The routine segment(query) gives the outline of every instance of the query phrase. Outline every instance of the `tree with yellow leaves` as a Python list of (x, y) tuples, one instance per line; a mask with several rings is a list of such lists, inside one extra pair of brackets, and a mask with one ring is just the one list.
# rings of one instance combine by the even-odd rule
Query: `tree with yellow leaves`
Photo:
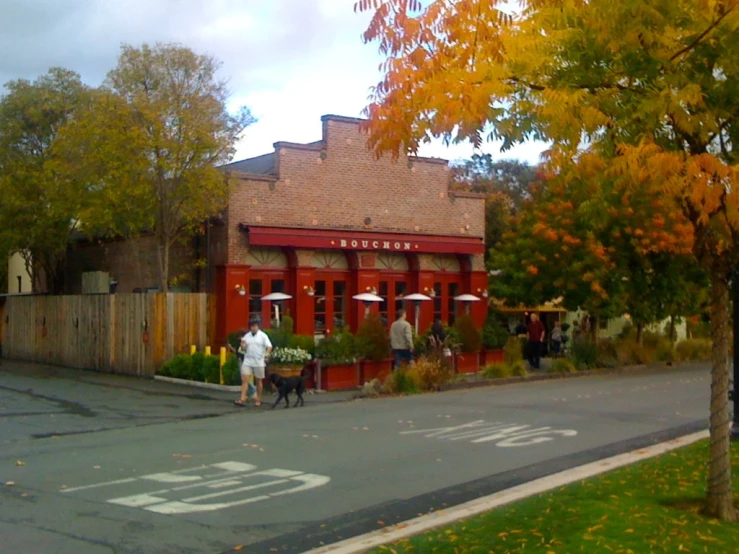
[(415, 150), (432, 136), (481, 144), (486, 139), (501, 140), (504, 148), (533, 138), (552, 142), (547, 161), (555, 173), (588, 171), (592, 163), (583, 164), (583, 151), (600, 161), (604, 173), (626, 194), (635, 187), (650, 186), (672, 202), (674, 218), (684, 218), (691, 230), (685, 244), (710, 274), (713, 359), (710, 424), (711, 440), (706, 513), (725, 520), (737, 520), (732, 494), (728, 392), (729, 282), (737, 257), (737, 234), (739, 230), (739, 193), (735, 191), (737, 170), (733, 147), (739, 139), (739, 0), (521, 0), (513, 11), (507, 2), (492, 0), (433, 0), (423, 5), (417, 0), (359, 0), (355, 9), (375, 12), (364, 38), (378, 43), (385, 58), (383, 79), (375, 88), (368, 108), (370, 144), (377, 152)]
[(175, 242), (188, 235), (200, 232), (203, 222), (226, 207), (229, 189), (228, 176), (216, 167), (229, 160), (244, 129), (255, 121), (248, 109), (242, 108), (233, 114), (228, 108), (229, 93), (226, 83), (218, 77), (219, 62), (210, 56), (198, 54), (179, 44), (145, 44), (140, 47), (123, 46), (116, 66), (85, 108), (60, 131), (59, 149), (64, 152), (59, 173), (90, 183), (89, 188), (106, 200), (104, 209), (91, 215), (99, 230), (126, 235), (146, 229), (153, 231), (157, 240), (160, 289), (166, 292), (170, 284), (170, 250)]

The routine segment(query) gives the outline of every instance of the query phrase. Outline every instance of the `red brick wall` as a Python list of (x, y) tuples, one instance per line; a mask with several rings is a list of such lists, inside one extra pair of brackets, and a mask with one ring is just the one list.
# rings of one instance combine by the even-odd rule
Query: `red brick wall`
[[(324, 119), (324, 144), (307, 146), (276, 144), (278, 177), (275, 183), (263, 178), (238, 181), (231, 195), (228, 222), (230, 263), (243, 263), (247, 247), (244, 235), (237, 230), (240, 223), (258, 225), (348, 229), (458, 236), (484, 237), (484, 199), (465, 197), (450, 198), (448, 194), (449, 171), (444, 161), (414, 160), (402, 155), (396, 162), (388, 156), (376, 161), (366, 147), (366, 136), (360, 132), (358, 120), (330, 117)], [(365, 218), (371, 218), (371, 224), (365, 225)]]

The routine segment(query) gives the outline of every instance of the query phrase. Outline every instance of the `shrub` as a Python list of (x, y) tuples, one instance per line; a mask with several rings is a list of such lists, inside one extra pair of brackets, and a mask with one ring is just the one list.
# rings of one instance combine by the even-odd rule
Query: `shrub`
[(485, 349), (492, 350), (504, 348), (511, 334), (505, 322), (497, 311), (491, 310), (483, 327), (482, 332), (482, 343)]
[(619, 359), (617, 342), (612, 339), (601, 339), (597, 345), (597, 365), (603, 367), (613, 367), (617, 365)]
[(383, 392), (390, 394), (416, 394), (420, 392), (420, 378), (417, 372), (410, 368), (401, 367), (390, 373), (383, 386)]
[(548, 373), (559, 374), (568, 374), (577, 372), (577, 369), (573, 363), (569, 360), (565, 358), (559, 358), (554, 360)]
[(205, 356), (203, 360), (201, 373), (203, 377), (204, 382), (216, 384), (220, 384), (220, 358), (217, 356)]
[(356, 355), (356, 340), (349, 330), (345, 328), (337, 333), (329, 335), (323, 338), (315, 348), (315, 353), (316, 357), (322, 359), (326, 365), (354, 363)]
[(226, 363), (223, 368), (224, 384), (232, 386), (241, 384), (240, 369), (240, 364), (238, 358), (233, 354), (228, 356)]
[(591, 341), (583, 340), (581, 341), (574, 341), (571, 350), (571, 358), (576, 367), (580, 370), (594, 368), (598, 362), (598, 347)]
[(190, 375), (185, 378), (196, 381), (205, 382), (204, 365), (205, 360), (205, 356), (203, 352), (197, 352), (191, 356), (191, 362), (189, 374)]
[(527, 377), (526, 363), (522, 360), (518, 360), (511, 363), (506, 362), (493, 364), (487, 366), (481, 371), (484, 377), (494, 379), (516, 377)]
[(618, 360), (621, 365), (640, 365), (653, 363), (655, 359), (655, 352), (645, 345), (639, 345), (635, 339), (629, 338), (619, 342), (618, 347)]
[(422, 356), (412, 363), (411, 368), (418, 374), (420, 386), (422, 390), (430, 390), (435, 391), (440, 390), (441, 386), (450, 380), (452, 375), (451, 367), (440, 360), (426, 356)]
[(507, 341), (504, 350), (504, 362), (512, 366), (516, 363), (523, 361), (523, 351), (526, 343), (526, 339), (522, 337), (510, 336)]
[(671, 343), (666, 345), (662, 345), (656, 349), (655, 354), (655, 359), (660, 362), (664, 362), (671, 363), (677, 360), (677, 355), (674, 347)]
[(315, 338), (309, 335), (293, 335), (288, 346), (289, 348), (296, 349), (300, 349), (308, 352), (311, 356), (315, 356), (316, 349), (316, 345)]
[(662, 334), (651, 331), (644, 331), (643, 336), (643, 344), (648, 348), (656, 352), (661, 349), (670, 348), (671, 346), (671, 342), (668, 337)]
[(498, 378), (508, 378), (513, 376), (513, 368), (509, 364), (505, 363), (497, 363), (486, 366), (482, 371), (482, 375), (487, 378), (497, 379)]
[(174, 378), (191, 380), (193, 360), (193, 357), (187, 354), (183, 354), (174, 357), (168, 364), (169, 372), (169, 376)]
[(264, 331), (269, 337), (274, 348), (289, 348), (293, 338), (294, 320), (289, 316), (284, 316), (281, 320), (280, 325)]
[(681, 361), (694, 361), (710, 359), (712, 352), (712, 341), (708, 339), (687, 339), (677, 343), (676, 348), (677, 358)]
[(511, 364), (511, 369), (513, 376), (520, 377), (526, 377), (528, 373), (525, 362), (524, 363), (522, 359), (518, 361)]
[(240, 329), (229, 333), (227, 340), (227, 344), (231, 346), (234, 350), (238, 349), (241, 343), (241, 339), (248, 331), (244, 329)]
[[(220, 382), (220, 360), (219, 356), (205, 356), (201, 351), (193, 355), (183, 354), (176, 356), (171, 360), (163, 365), (157, 372), (158, 375), (180, 379), (219, 384)], [(236, 363), (238, 372), (238, 361), (233, 357)]]
[(382, 361), (388, 358), (390, 354), (390, 345), (388, 333), (379, 316), (374, 313), (364, 320), (357, 331), (356, 342), (356, 351), (360, 358), (371, 361)]
[(473, 319), (470, 315), (465, 314), (458, 317), (454, 323), (454, 327), (457, 331), (459, 335), (460, 347), (460, 351), (468, 353), (479, 352), (482, 347), (482, 340), (480, 332), (477, 328)]
[(418, 355), (436, 355), (443, 351), (444, 348), (448, 348), (453, 351), (459, 347), (460, 341), (458, 331), (453, 327), (449, 327), (445, 324), (442, 324), (444, 331), (444, 341), (440, 343), (434, 341), (432, 335), (432, 328), (430, 327), (425, 333), (414, 338), (414, 352)]

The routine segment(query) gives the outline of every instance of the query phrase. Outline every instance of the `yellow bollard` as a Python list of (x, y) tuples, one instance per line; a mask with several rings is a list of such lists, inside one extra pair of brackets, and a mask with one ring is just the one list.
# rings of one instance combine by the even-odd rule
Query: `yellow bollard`
[(220, 384), (222, 385), (226, 384), (224, 383), (223, 368), (226, 363), (227, 357), (227, 351), (226, 347), (221, 347), (220, 350)]
[(190, 355), (194, 355), (196, 353), (196, 349), (197, 350), (195, 345), (191, 345), (190, 348)]
[(206, 346), (205, 349), (205, 356), (210, 356), (211, 354), (211, 348), (210, 346)]

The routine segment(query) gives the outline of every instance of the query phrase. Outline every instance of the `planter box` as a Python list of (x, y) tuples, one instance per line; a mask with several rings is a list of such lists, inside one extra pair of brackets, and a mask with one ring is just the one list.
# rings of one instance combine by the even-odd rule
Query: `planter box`
[(378, 362), (368, 361), (361, 362), (361, 377), (360, 384), (370, 382), (375, 379), (383, 380), (391, 373), (393, 360), (389, 359)]
[(496, 349), (494, 350), (484, 350), (480, 352), (480, 367), (483, 368), (491, 364), (504, 363), (504, 349)]
[(477, 351), (472, 353), (461, 353), (455, 354), (454, 359), (455, 372), (459, 374), (475, 373), (479, 371), (479, 363), (480, 355)]
[(347, 390), (359, 387), (359, 369), (358, 364), (353, 363), (351, 364), (337, 364), (321, 366), (321, 383), (322, 389), (328, 391)]

